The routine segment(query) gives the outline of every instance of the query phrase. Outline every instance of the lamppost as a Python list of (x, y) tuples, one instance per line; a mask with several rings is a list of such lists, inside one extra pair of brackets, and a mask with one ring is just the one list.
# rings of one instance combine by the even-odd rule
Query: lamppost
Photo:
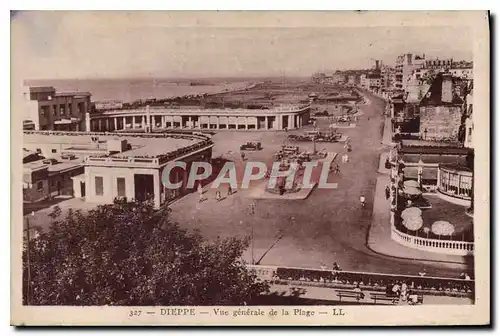
[[(27, 305), (31, 305), (31, 276), (30, 245), (30, 241), (31, 239), (30, 234), (30, 230), (32, 229), (30, 226), (29, 220), (29, 216), (26, 216), (26, 227), (24, 230), (26, 233), (26, 247), (27, 269), (27, 292), (26, 299)], [(34, 211), (31, 213), (31, 217), (34, 217), (35, 214)]]
[[(252, 218), (251, 221), (251, 258), (252, 264), (255, 264), (254, 253), (254, 218)], [(253, 217), (255, 214), (255, 204), (253, 201), (251, 204), (250, 212)]]
[(418, 163), (418, 176), (417, 176), (419, 187), (422, 188), (422, 184), (423, 166), (424, 164), (422, 160), (420, 159)]

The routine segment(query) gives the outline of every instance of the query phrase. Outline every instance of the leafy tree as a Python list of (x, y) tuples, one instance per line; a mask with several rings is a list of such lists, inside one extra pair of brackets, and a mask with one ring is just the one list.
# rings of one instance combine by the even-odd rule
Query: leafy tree
[(261, 292), (267, 290), (267, 284), (257, 282), (255, 274), (247, 270), (241, 259), (242, 253), (248, 246), (248, 239), (231, 238), (210, 243), (204, 242), (199, 232), (189, 233), (168, 220), (168, 210), (155, 211), (150, 203), (117, 201), (112, 205), (100, 206), (86, 213), (71, 210), (64, 219), (60, 219), (60, 210), (56, 208), (52, 216), (54, 220), (49, 231), (41, 234), (30, 242), (30, 262), (31, 292), (29, 303), (27, 299), (27, 249), (23, 255), (24, 302), (34, 305), (239, 305), (249, 303)]

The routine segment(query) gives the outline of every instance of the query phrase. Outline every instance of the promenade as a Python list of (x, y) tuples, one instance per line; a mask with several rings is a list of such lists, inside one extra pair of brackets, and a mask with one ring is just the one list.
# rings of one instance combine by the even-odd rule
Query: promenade
[[(276, 303), (280, 302), (294, 304), (311, 304), (334, 305), (356, 305), (360, 304), (369, 305), (373, 305), (374, 301), (370, 297), (371, 293), (381, 294), (380, 292), (364, 291), (365, 297), (358, 302), (355, 298), (343, 298), (340, 301), (336, 289), (321, 287), (301, 286), (297, 292), (297, 286), (272, 284), (271, 286), (268, 300), (272, 302), (273, 297)], [(423, 305), (468, 305), (473, 304), (472, 298), (461, 297), (443, 296), (423, 295)], [(376, 305), (393, 305), (390, 301), (378, 301)], [(394, 305), (409, 305), (408, 302), (398, 300)]]

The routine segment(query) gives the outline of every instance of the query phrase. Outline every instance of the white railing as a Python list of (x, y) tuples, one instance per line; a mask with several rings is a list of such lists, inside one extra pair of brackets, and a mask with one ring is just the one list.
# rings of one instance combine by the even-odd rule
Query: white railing
[[(305, 105), (303, 106), (288, 106), (278, 107), (271, 109), (202, 109), (180, 108), (150, 107), (149, 112), (150, 115), (211, 115), (220, 114), (224, 115), (241, 114), (247, 114), (278, 113), (294, 113), (301, 112), (311, 107), (309, 105)], [(91, 119), (98, 119), (113, 116), (144, 115), (148, 113), (147, 108), (139, 108), (135, 109), (117, 109), (89, 115)]]
[(210, 135), (199, 132), (188, 133), (186, 132), (176, 132), (154, 133), (145, 133), (123, 132), (98, 132), (76, 131), (53, 131), (31, 130), (24, 130), (23, 133), (27, 135), (33, 134), (34, 135), (57, 136), (101, 136), (124, 137), (131, 137), (154, 138), (166, 138), (171, 137), (193, 139), (208, 140), (212, 139)]
[(474, 242), (457, 241), (440, 239), (432, 239), (423, 237), (419, 237), (404, 233), (400, 231), (392, 224), (391, 238), (395, 241), (402, 245), (419, 250), (424, 251), (444, 254), (461, 256), (472, 255), (474, 252)]

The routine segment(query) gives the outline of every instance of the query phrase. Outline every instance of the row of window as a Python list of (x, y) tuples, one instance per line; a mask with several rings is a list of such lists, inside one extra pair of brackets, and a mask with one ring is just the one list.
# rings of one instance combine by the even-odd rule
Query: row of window
[[(95, 192), (96, 196), (103, 196), (104, 194), (104, 181), (102, 176), (95, 176)], [(121, 177), (117, 177), (116, 179), (117, 183), (117, 196), (120, 197), (125, 197), (126, 195), (126, 189), (125, 178)]]
[(440, 171), (440, 180), (439, 184), (440, 190), (446, 193), (457, 195), (463, 197), (471, 197), (472, 193), (472, 176), (467, 176), (456, 173), (444, 171)]
[[(40, 107), (40, 113), (42, 117), (48, 116), (50, 112), (49, 113), (49, 109), (52, 110), (52, 115), (56, 117), (61, 116), (71, 116), (72, 112), (72, 105), (67, 105), (67, 110), (65, 104), (59, 104), (61, 105), (44, 106)], [(78, 103), (77, 107), (77, 111), (78, 115), (81, 115), (84, 108), (82, 103)]]

